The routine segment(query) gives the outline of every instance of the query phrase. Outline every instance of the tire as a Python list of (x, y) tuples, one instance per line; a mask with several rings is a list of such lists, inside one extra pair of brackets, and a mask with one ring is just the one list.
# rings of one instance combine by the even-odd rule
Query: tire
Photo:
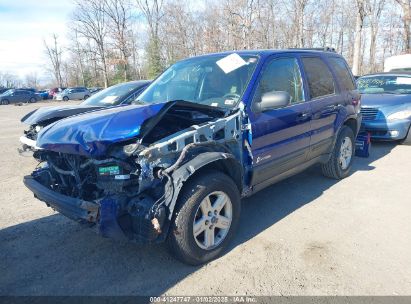
[(68, 101), (70, 99), (66, 96), (64, 96), (63, 99), (63, 101)]
[(29, 102), (31, 103), (35, 103), (37, 100), (36, 99), (32, 97)]
[(90, 95), (85, 95), (83, 99), (85, 100), (90, 97), (88, 96)]
[[(233, 237), (238, 225), (241, 211), (241, 200), (239, 191), (233, 180), (223, 173), (216, 171), (206, 171), (189, 179), (182, 189), (177, 203), (175, 212), (167, 240), (167, 244), (170, 251), (177, 259), (187, 264), (194, 265), (202, 264), (214, 259), (223, 253)], [(210, 197), (211, 209), (215, 208), (215, 202), (219, 199), (225, 197), (226, 203), (216, 216), (210, 211), (205, 218), (202, 207), (206, 197)], [(194, 221), (201, 223), (202, 232), (198, 233), (197, 238), (194, 234)], [(214, 246), (207, 248), (201, 248), (207, 246), (206, 235), (213, 235)], [(221, 229), (217, 227), (223, 224), (228, 229)], [(225, 220), (230, 218), (231, 214), (231, 223)], [(198, 217), (199, 213), (203, 216)]]
[(4, 105), (8, 105), (9, 104), (9, 100), (5, 99), (1, 101), (1, 104)]
[(401, 143), (399, 144), (406, 145), (411, 145), (411, 125), (407, 133), (407, 136), (399, 142)]
[[(348, 176), (350, 172), (352, 165), (353, 160), (355, 153), (355, 145), (354, 134), (351, 128), (344, 125), (341, 129), (338, 136), (331, 156), (327, 163), (322, 165), (322, 171), (324, 176), (331, 178), (339, 180), (344, 178)], [(351, 146), (351, 153), (348, 152), (348, 146)], [(349, 158), (348, 160), (348, 154), (351, 154)]]

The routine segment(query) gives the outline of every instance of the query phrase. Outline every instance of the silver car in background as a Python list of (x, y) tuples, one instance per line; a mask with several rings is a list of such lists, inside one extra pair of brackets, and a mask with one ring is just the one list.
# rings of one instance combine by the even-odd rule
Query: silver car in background
[(73, 88), (68, 88), (57, 94), (56, 93), (55, 99), (61, 101), (61, 100), (65, 101), (72, 100), (83, 100), (88, 98), (91, 94), (89, 90), (87, 88), (83, 87), (71, 87)]

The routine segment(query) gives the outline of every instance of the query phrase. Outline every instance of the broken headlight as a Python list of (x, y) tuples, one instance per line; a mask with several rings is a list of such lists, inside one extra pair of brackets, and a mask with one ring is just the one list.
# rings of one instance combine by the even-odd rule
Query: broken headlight
[(124, 153), (129, 156), (133, 154), (136, 151), (139, 146), (139, 144), (137, 143), (133, 143), (123, 146), (123, 153)]
[(110, 156), (120, 159), (124, 159), (127, 158), (137, 151), (140, 145), (138, 145), (140, 144), (135, 142), (133, 143), (126, 144), (124, 145), (118, 144), (112, 147), (109, 153)]

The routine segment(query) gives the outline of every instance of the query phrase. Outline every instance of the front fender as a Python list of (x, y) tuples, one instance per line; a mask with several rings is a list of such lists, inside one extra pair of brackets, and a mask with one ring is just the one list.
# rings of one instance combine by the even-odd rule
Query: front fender
[[(224, 160), (228, 160), (231, 162), (235, 162), (238, 166), (237, 170), (241, 166), (233, 155), (229, 153), (221, 152), (207, 152), (200, 154), (184, 164), (174, 171), (171, 175), (171, 179), (169, 182), (173, 190), (168, 201), (169, 215), (169, 219), (171, 220), (174, 213), (174, 209), (181, 189), (186, 181), (196, 172), (200, 169), (204, 167), (217, 161)], [(241, 174), (242, 176), (242, 169)]]

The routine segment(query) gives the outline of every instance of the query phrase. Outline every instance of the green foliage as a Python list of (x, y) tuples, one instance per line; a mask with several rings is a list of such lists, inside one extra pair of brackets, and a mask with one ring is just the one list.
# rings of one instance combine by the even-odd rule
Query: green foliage
[(149, 42), (149, 43), (147, 47), (148, 67), (148, 74), (149, 78), (154, 78), (158, 76), (163, 70), (164, 69), (161, 58), (160, 45), (159, 39), (156, 37), (152, 37)]

